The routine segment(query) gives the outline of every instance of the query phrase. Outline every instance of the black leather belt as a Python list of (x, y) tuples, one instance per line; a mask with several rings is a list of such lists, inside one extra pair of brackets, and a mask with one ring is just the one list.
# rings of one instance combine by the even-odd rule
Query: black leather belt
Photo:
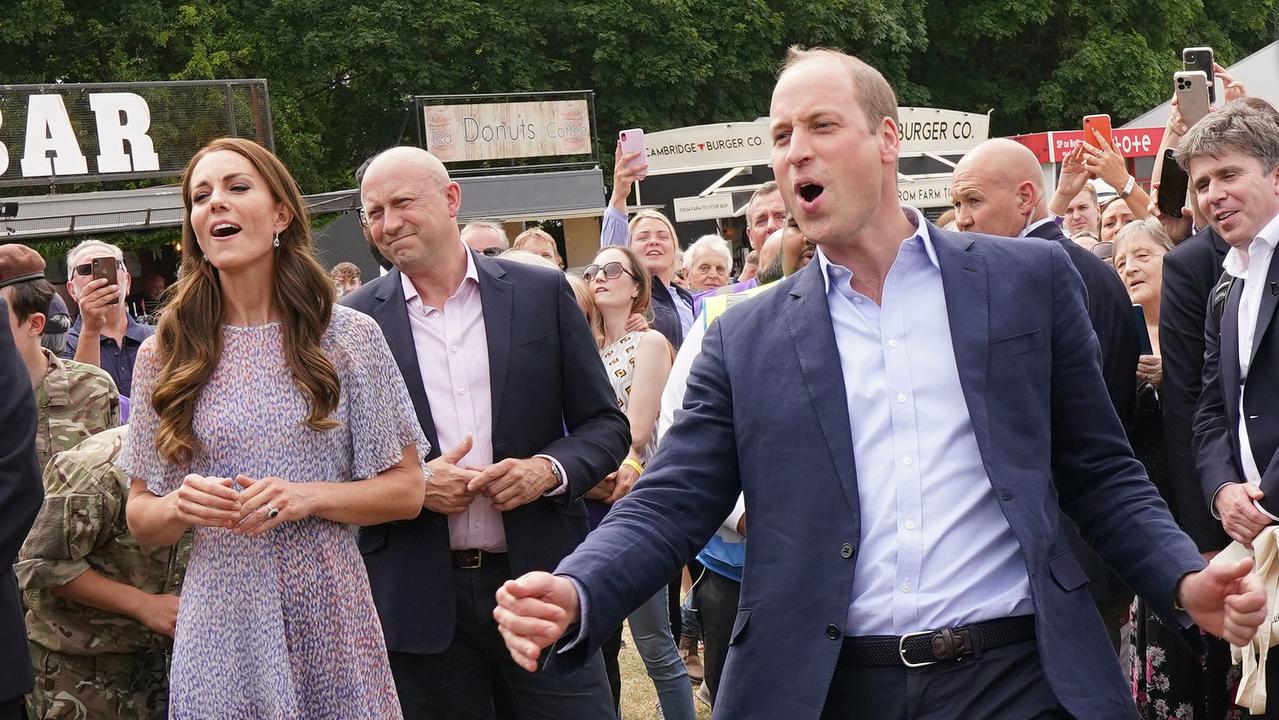
[(892, 666), (921, 667), (941, 662), (951, 662), (979, 654), (981, 650), (991, 649), (1035, 638), (1035, 620), (1033, 614), (983, 622), (957, 627), (911, 633), (901, 636), (844, 637), (839, 663), (860, 666)]
[(495, 553), (476, 549), (452, 550), (451, 552), (453, 569), (476, 569), (484, 566), (507, 561), (507, 553)]

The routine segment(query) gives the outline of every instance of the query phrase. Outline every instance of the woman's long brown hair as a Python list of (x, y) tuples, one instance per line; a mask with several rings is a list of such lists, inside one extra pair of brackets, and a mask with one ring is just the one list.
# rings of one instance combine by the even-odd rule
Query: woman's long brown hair
[(179, 278), (162, 313), (157, 330), (157, 357), (160, 367), (150, 403), (160, 419), (155, 446), (165, 460), (177, 465), (187, 465), (202, 448), (193, 428), (193, 418), (200, 395), (217, 366), (221, 353), (223, 301), (217, 271), (203, 256), (190, 221), (192, 206), (190, 187), (193, 169), (209, 152), (232, 151), (246, 158), (263, 178), (275, 201), (284, 204), (292, 214), (292, 221), (279, 235), (279, 247), (274, 249), (273, 301), (281, 316), (284, 354), (294, 382), (309, 401), (310, 410), (304, 424), (316, 432), (341, 425), (330, 417), (339, 402), (339, 380), (333, 365), (321, 351), (320, 342), (330, 320), (336, 293), (334, 285), (313, 254), (308, 215), (299, 188), (283, 164), (270, 152), (248, 139), (224, 138), (212, 141), (193, 156), (182, 176), (182, 199), (186, 211), (182, 231), (182, 256)]

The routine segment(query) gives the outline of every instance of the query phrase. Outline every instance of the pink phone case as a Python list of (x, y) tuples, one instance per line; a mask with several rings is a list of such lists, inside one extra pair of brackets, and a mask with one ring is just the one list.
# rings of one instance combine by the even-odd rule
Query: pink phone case
[(622, 155), (638, 152), (642, 154), (630, 163), (632, 165), (642, 164), (646, 162), (645, 149), (644, 132), (641, 128), (623, 130), (619, 133), (619, 137)]

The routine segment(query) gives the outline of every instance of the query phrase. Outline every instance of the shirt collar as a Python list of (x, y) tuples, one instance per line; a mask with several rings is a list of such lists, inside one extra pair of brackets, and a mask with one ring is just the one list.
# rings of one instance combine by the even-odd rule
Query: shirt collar
[[(465, 284), (467, 280), (472, 280), (478, 283), (478, 273), (472, 253), (469, 249), (464, 247), (467, 263), (467, 268), (462, 282), (459, 286), (458, 291)], [(420, 299), (420, 295), (409, 276), (401, 271), (401, 279), (406, 303), (410, 303), (413, 299)], [(456, 295), (457, 289), (453, 294)]]
[[(930, 262), (934, 267), (940, 269), (939, 261), (932, 242), (928, 223), (920, 210), (908, 205), (902, 205), (901, 208), (907, 218), (915, 227), (915, 231), (911, 236), (904, 238), (899, 246), (900, 254), (900, 246), (912, 239), (919, 238)], [(838, 267), (825, 256), (819, 244), (816, 250), (816, 255), (822, 274), (826, 293), (831, 289), (831, 267)], [(852, 269), (844, 268), (851, 273)]]
[(1025, 229), (1017, 237), (1028, 237), (1032, 231), (1039, 227), (1048, 223), (1055, 223), (1054, 219), (1051, 215), (1040, 220), (1027, 225)]
[(126, 328), (125, 337), (132, 339), (140, 344), (148, 338), (152, 333), (152, 327), (138, 322), (126, 312)]
[(1233, 277), (1245, 279), (1252, 259), (1252, 250), (1260, 243), (1264, 244), (1268, 253), (1273, 253), (1279, 241), (1279, 215), (1275, 215), (1262, 229), (1244, 251), (1232, 246), (1228, 251), (1223, 261), (1223, 269)]

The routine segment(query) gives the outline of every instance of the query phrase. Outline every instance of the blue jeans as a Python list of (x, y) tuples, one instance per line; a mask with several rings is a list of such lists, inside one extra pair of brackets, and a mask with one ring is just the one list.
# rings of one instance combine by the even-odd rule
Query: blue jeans
[(630, 630), (637, 650), (644, 662), (649, 676), (654, 682), (664, 720), (695, 720), (691, 684), (671, 633), (667, 602), (667, 588), (662, 588), (658, 593), (646, 601), (629, 616)]

